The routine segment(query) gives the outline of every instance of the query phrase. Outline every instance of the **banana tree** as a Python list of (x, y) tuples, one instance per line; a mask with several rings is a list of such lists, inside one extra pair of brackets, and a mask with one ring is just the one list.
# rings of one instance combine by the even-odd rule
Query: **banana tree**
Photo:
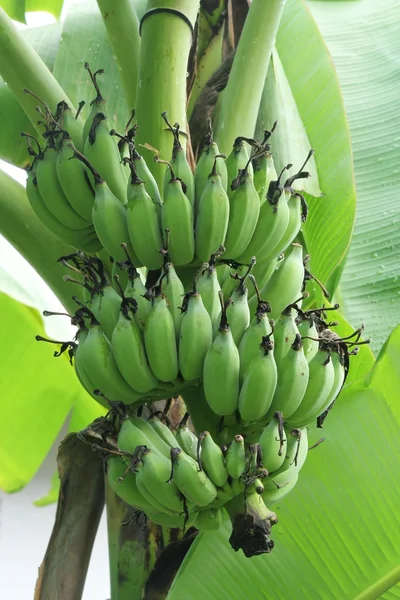
[[(11, 19), (24, 22), (26, 10), (50, 9), (58, 19), (63, 2), (0, 2), (0, 158), (29, 172), (26, 188), (0, 170), (0, 232), (29, 262), (59, 298), (82, 340), (104, 322), (92, 291), (101, 283), (101, 299), (118, 297), (118, 324), (135, 320), (153, 372), (136, 371), (133, 386), (142, 386), (135, 396), (127, 389), (126, 351), (114, 356), (124, 377), (119, 387), (111, 387), (107, 368), (95, 385), (80, 366), (76, 341), (52, 339), (58, 360), (52, 360), (52, 347), (34, 340), (45, 338), (42, 320), (23, 284), (13, 273), (14, 284), (0, 295), (4, 316), (1, 376), (2, 399), (13, 398), (13, 404), (3, 399), (3, 418), (6, 425), (0, 442), (3, 457), (0, 485), (7, 492), (18, 491), (34, 476), (70, 411), (69, 434), (59, 447), (58, 466), (47, 501), (59, 500), (55, 524), (40, 570), (34, 598), (81, 598), (96, 531), (105, 504), (107, 510), (111, 598), (291, 598), (296, 593), (312, 598), (391, 598), (399, 591), (397, 498), (400, 478), (398, 366), (400, 356), (397, 193), (400, 185), (397, 135), (398, 82), (394, 78), (399, 22), (396, 0), (388, 0), (383, 12), (370, 0), (349, 3), (299, 0), (85, 0), (68, 7), (64, 22), (18, 31)], [(288, 305), (291, 311), (313, 316), (314, 324), (330, 322), (340, 340), (344, 387), (321, 430), (322, 420), (290, 420), (287, 438), (292, 431), (305, 430), (307, 460), (291, 492), (287, 481), (272, 483), (271, 511), (263, 516), (263, 548), (247, 545), (256, 523), (247, 524), (254, 485), (268, 491), (268, 472), (258, 465), (258, 479), (235, 476), (237, 457), (230, 462), (235, 440), (254, 443), (275, 423), (269, 405), (260, 408), (273, 374), (251, 389), (251, 399), (247, 403), (242, 385), (238, 405), (221, 410), (222, 367), (213, 356), (202, 386), (184, 384), (198, 378), (193, 361), (184, 362), (192, 351), (181, 324), (179, 372), (167, 328), (185, 320), (202, 284), (203, 261), (217, 275), (225, 296), (236, 295), (233, 302), (216, 306), (214, 336), (240, 320), (233, 309), (257, 282), (250, 304), (259, 321), (271, 312), (275, 320), (275, 345), (278, 350), (280, 312)], [(179, 453), (176, 453), (173, 485), (152, 494), (152, 511), (115, 482), (134, 477), (128, 454), (147, 493), (157, 479), (145, 480), (146, 451), (139, 455), (122, 444), (123, 433), (139, 419), (142, 427), (166, 427), (153, 416), (151, 426), (140, 415), (166, 415), (173, 429), (180, 422), (181, 446), (201, 433), (205, 470), (223, 490), (214, 460), (208, 468), (206, 446), (212, 435), (220, 446), (231, 444), (224, 459), (230, 480), (226, 504), (229, 513), (215, 509), (216, 523), (209, 525), (201, 511), (191, 520), (190, 502), (176, 523), (161, 519), (154, 507), (167, 502), (174, 483), (179, 487)], [(295, 229), (291, 254), (277, 263), (282, 247), (272, 242), (267, 250), (263, 228), (257, 236), (256, 221), (261, 212), (243, 193), (236, 215), (223, 232), (224, 252), (213, 246), (220, 235), (225, 190), (218, 195), (222, 207), (215, 220), (206, 220), (197, 207), (206, 205), (199, 193), (210, 182), (215, 189), (228, 179), (227, 211), (249, 180), (260, 186), (265, 213), (270, 204), (278, 215), (280, 194), (288, 192), (303, 209), (301, 230)], [(139, 244), (118, 224), (128, 188), (153, 200), (146, 215), (161, 213), (163, 226)], [(143, 295), (159, 305), (157, 331), (162, 317), (162, 343), (151, 345), (150, 318), (137, 318)], [(296, 253), (312, 257), (303, 269), (298, 291), (286, 291), (296, 280), (295, 269), (277, 285), (290, 258), (296, 266)], [(163, 287), (175, 276), (181, 285), (174, 318), (170, 309), (173, 303)], [(106, 220), (91, 212), (94, 195), (111, 207)], [(318, 329), (293, 343), (293, 351), (318, 337), (317, 345), (327, 345)], [(263, 356), (271, 356), (273, 329), (265, 329)], [(71, 200), (68, 205), (57, 204), (59, 186)], [(231, 495), (232, 479), (241, 482), (240, 494)], [(135, 283), (141, 294), (128, 298), (127, 289)], [(237, 542), (237, 524), (240, 516), (245, 535)], [(174, 235), (188, 220), (188, 237)], [(115, 321), (105, 330), (111, 341), (117, 329)], [(171, 304), (163, 313), (161, 287)], [(42, 205), (35, 188), (51, 200)], [(296, 173), (281, 184), (293, 163)], [(300, 461), (301, 435), (293, 462)], [(193, 211), (197, 216), (195, 238), (191, 222)], [(94, 345), (82, 365), (91, 364)], [(193, 427), (185, 428), (187, 408)], [(238, 352), (229, 354), (230, 370)], [(116, 459), (125, 451), (123, 469)], [(58, 170), (50, 169), (53, 154)], [(204, 337), (196, 336), (196, 351)], [(113, 428), (119, 422), (117, 440)]]

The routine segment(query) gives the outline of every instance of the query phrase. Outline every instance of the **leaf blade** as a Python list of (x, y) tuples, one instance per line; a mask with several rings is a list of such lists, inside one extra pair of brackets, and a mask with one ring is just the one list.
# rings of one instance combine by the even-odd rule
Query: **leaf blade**
[(371, 334), (373, 351), (378, 351), (394, 325), (400, 321), (400, 283), (398, 266), (400, 254), (400, 211), (397, 199), (400, 188), (400, 171), (398, 167), (400, 115), (400, 81), (394, 75), (398, 68), (397, 59), (400, 49), (398, 30), (398, 2), (390, 0), (385, 4), (385, 12), (370, 0), (361, 0), (356, 3), (310, 2), (309, 6), (324, 36), (334, 61), (342, 88), (353, 144), (358, 206), (354, 234), (341, 282), (344, 299), (343, 309), (350, 322), (361, 320), (366, 323)]

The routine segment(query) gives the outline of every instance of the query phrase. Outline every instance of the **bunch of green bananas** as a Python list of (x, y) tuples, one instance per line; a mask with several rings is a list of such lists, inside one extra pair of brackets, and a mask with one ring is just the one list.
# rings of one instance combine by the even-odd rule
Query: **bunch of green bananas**
[[(146, 420), (136, 415), (124, 418), (118, 429), (116, 441), (116, 451), (111, 451), (107, 459), (107, 476), (110, 486), (125, 502), (143, 512), (154, 522), (163, 526), (183, 528), (193, 526), (200, 530), (217, 529), (228, 516), (232, 522), (234, 543), (245, 551), (250, 545), (248, 534), (243, 538), (240, 523), (240, 515), (252, 515), (254, 534), (258, 539), (261, 529), (263, 533), (264, 551), (268, 551), (274, 546), (269, 537), (270, 528), (276, 521), (276, 515), (266, 507), (266, 502), (276, 502), (293, 487), (306, 457), (308, 449), (306, 430), (284, 430), (282, 414), (277, 412), (259, 444), (248, 445), (242, 435), (236, 435), (228, 446), (221, 448), (206, 430), (197, 437), (186, 424), (187, 414), (174, 434), (168, 426), (155, 416)], [(266, 463), (278, 465), (271, 473), (264, 467)]]
[[(134, 143), (137, 127), (129, 122), (124, 136), (111, 129), (97, 81), (100, 71), (93, 73), (86, 65), (97, 94), (83, 129), (81, 145), (73, 144), (67, 132), (73, 115), (65, 103), (60, 103), (54, 116), (44, 104), (45, 148), (26, 134), (30, 154), (35, 158), (28, 170), (27, 196), (39, 219), (61, 239), (79, 250), (59, 259), (71, 272), (63, 278), (79, 287), (76, 312), (70, 319), (79, 328), (74, 341), (62, 343), (57, 356), (68, 349), (80, 382), (95, 399), (107, 406), (109, 401), (123, 403), (129, 414), (117, 430), (116, 450), (107, 460), (109, 484), (126, 502), (145, 512), (154, 522), (171, 527), (218, 528), (227, 512), (234, 526), (230, 544), (248, 556), (273, 549), (269, 534), (277, 516), (266, 507), (280, 501), (295, 485), (308, 452), (307, 425), (316, 421), (320, 428), (343, 385), (349, 369), (349, 355), (356, 353), (363, 329), (346, 338), (338, 337), (326, 315), (328, 307), (303, 309), (307, 282), (312, 278), (302, 244), (295, 242), (309, 210), (301, 193), (295, 188), (296, 181), (310, 176), (304, 168), (313, 150), (296, 173), (284, 180), (284, 173), (293, 166), (289, 163), (277, 175), (269, 141), (276, 125), (261, 140), (238, 137), (228, 158), (220, 154), (210, 123), (197, 164), (191, 165), (181, 144), (179, 124), (170, 125), (166, 113), (161, 114), (173, 139), (172, 155), (160, 189)], [(193, 389), (202, 389), (206, 408), (221, 422), (218, 431), (196, 435), (182, 424), (175, 434), (158, 418), (143, 419), (134, 412), (139, 406), (179, 395), (190, 395)], [(155, 160), (164, 163), (156, 153)]]
[(263, 141), (240, 137), (236, 139), (231, 153), (225, 161), (214, 140), (210, 122), (202, 153), (193, 172), (180, 141), (180, 124), (171, 125), (163, 112), (162, 117), (171, 131), (173, 139), (172, 157), (166, 168), (162, 189), (159, 188), (144, 159), (138, 152), (134, 142), (137, 127), (127, 125), (126, 135), (120, 135), (111, 128), (97, 80), (102, 70), (93, 73), (86, 64), (96, 92), (91, 111), (83, 127), (81, 144), (75, 147), (68, 132), (73, 116), (66, 102), (60, 102), (54, 116), (44, 103), (45, 146), (34, 148), (31, 136), (25, 134), (33, 160), (28, 169), (27, 194), (32, 207), (41, 221), (64, 242), (90, 253), (103, 249), (117, 261), (125, 260), (121, 244), (126, 243), (134, 266), (154, 270), (162, 267), (162, 257), (158, 249), (165, 243), (165, 230), (169, 231), (169, 254), (175, 267), (206, 262), (222, 243), (225, 247), (225, 259), (246, 265), (254, 255), (260, 263), (270, 263), (291, 245), (307, 215), (307, 207), (301, 194), (293, 188), (295, 181), (310, 176), (303, 169), (313, 150), (299, 171), (282, 183), (283, 172), (293, 165), (287, 165), (278, 176), (275, 171), (269, 138), (275, 126), (265, 133)]

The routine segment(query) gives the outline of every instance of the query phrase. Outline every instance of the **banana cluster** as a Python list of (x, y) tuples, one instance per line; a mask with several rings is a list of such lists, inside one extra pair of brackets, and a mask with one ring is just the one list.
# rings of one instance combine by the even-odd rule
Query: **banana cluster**
[[(80, 296), (73, 296), (78, 308), (70, 320), (79, 328), (73, 341), (62, 343), (58, 356), (67, 349), (80, 382), (91, 395), (104, 404), (122, 402), (129, 414), (118, 427), (117, 449), (107, 459), (108, 481), (117, 494), (131, 505), (146, 513), (153, 522), (170, 527), (216, 529), (228, 514), (233, 526), (231, 545), (249, 556), (273, 549), (270, 533), (277, 516), (267, 506), (279, 502), (295, 485), (308, 452), (307, 425), (316, 421), (320, 428), (345, 382), (349, 367), (349, 354), (356, 354), (363, 328), (342, 339), (327, 320), (327, 307), (304, 309), (307, 282), (312, 278), (328, 294), (307, 268), (309, 258), (296, 240), (309, 209), (295, 182), (310, 176), (304, 168), (313, 153), (312, 149), (298, 172), (284, 179), (291, 163), (276, 173), (269, 141), (276, 125), (261, 140), (238, 137), (228, 158), (220, 154), (210, 124), (198, 162), (192, 169), (180, 140), (180, 125), (171, 125), (165, 113), (161, 114), (173, 138), (172, 156), (160, 188), (134, 143), (137, 127), (129, 122), (124, 136), (112, 130), (96, 78), (102, 71), (93, 72), (86, 65), (97, 94), (79, 140), (72, 141), (67, 131), (73, 115), (65, 103), (59, 103), (55, 116), (43, 105), (45, 148), (25, 133), (33, 160), (28, 170), (27, 195), (38, 218), (62, 240), (80, 250), (58, 259), (70, 272), (64, 279), (80, 287)], [(218, 442), (231, 440), (227, 447), (220, 447), (207, 431), (197, 436), (183, 424), (176, 433), (154, 416), (147, 421), (134, 413), (137, 407), (181, 394), (185, 397), (195, 388), (201, 389), (209, 409), (221, 419)]]
[[(227, 158), (220, 153), (209, 122), (209, 131), (205, 137), (203, 150), (193, 172), (180, 141), (180, 129), (178, 124), (171, 126), (165, 113), (161, 114), (173, 136), (172, 157), (166, 168), (163, 184), (160, 189), (134, 142), (137, 126), (127, 125), (125, 136), (111, 129), (105, 102), (98, 87), (97, 78), (102, 70), (93, 73), (86, 64), (96, 91), (91, 111), (82, 129), (82, 139), (73, 143), (68, 132), (73, 115), (66, 102), (60, 102), (54, 116), (44, 104), (44, 148), (25, 133), (33, 160), (28, 169), (27, 193), (31, 206), (41, 221), (63, 241), (88, 253), (94, 253), (104, 249), (116, 262), (125, 260), (121, 243), (125, 243), (135, 267), (154, 270), (162, 268), (163, 258), (158, 250), (167, 243), (165, 231), (169, 232), (169, 256), (176, 267), (192, 264), (199, 265), (209, 260), (222, 244), (225, 248), (224, 259), (247, 265), (254, 255), (259, 263), (271, 262), (292, 244), (307, 214), (307, 206), (302, 195), (293, 188), (295, 181), (310, 176), (303, 169), (313, 150), (298, 172), (281, 182), (284, 172), (293, 165), (288, 165), (277, 175), (268, 141), (273, 131), (267, 131), (262, 142), (249, 138), (240, 137), (235, 140), (231, 154)], [(166, 163), (156, 155), (155, 160)]]
[[(115, 276), (113, 288), (105, 266), (99, 258), (88, 256), (81, 252), (62, 258), (61, 262), (80, 275), (80, 281), (67, 276), (70, 281), (83, 285), (86, 298), (85, 304), (76, 299), (80, 306), (72, 320), (78, 325), (77, 343), (73, 343), (76, 373), (90, 395), (97, 389), (113, 400), (119, 400), (128, 405), (139, 404), (177, 395), (188, 386), (202, 385), (207, 402), (214, 413), (226, 419), (233, 416), (242, 424), (267, 423), (276, 411), (282, 412), (285, 420), (292, 427), (303, 427), (317, 418), (332, 404), (343, 385), (346, 373), (346, 357), (341, 340), (329, 327), (323, 317), (327, 309), (301, 310), (305, 272), (302, 246), (294, 243), (291, 253), (284, 258), (263, 287), (275, 301), (273, 306), (263, 299), (249, 266), (243, 276), (229, 277), (235, 287), (226, 301), (218, 279), (214, 255), (196, 274), (191, 291), (186, 290), (165, 250), (163, 267), (153, 287), (147, 288), (139, 272), (128, 259), (121, 263), (121, 274), (127, 275), (127, 282), (123, 289), (119, 275)], [(251, 282), (255, 294), (249, 302), (247, 281)], [(269, 315), (278, 313), (279, 317), (274, 321)]]
[[(113, 451), (107, 459), (107, 478), (112, 489), (128, 504), (143, 512), (154, 522), (163, 526), (185, 528), (193, 526), (200, 530), (218, 529), (226, 518), (230, 517), (233, 527), (232, 539), (237, 548), (248, 549), (250, 544), (248, 525), (245, 537), (240, 515), (251, 516), (251, 521), (257, 532), (253, 537), (259, 539), (260, 528), (263, 532), (265, 552), (273, 548), (273, 544), (269, 537), (270, 528), (277, 522), (275, 513), (268, 509), (267, 503), (276, 503), (293, 488), (306, 458), (308, 449), (307, 430), (284, 428), (281, 413), (276, 414), (257, 445), (245, 444), (243, 436), (237, 434), (230, 444), (222, 449), (207, 431), (197, 436), (185, 425), (186, 416), (175, 435), (165, 423), (154, 416), (147, 420), (135, 415), (123, 420), (117, 439), (118, 452)], [(265, 464), (273, 465), (273, 472), (266, 469)]]

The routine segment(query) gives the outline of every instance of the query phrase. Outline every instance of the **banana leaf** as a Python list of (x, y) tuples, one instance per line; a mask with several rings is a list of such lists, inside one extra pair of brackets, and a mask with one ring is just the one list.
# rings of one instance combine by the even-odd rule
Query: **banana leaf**
[(360, 0), (356, 2), (332, 2), (312, 1), (308, 5), (328, 46), (339, 77), (352, 140), (357, 196), (357, 208), (354, 234), (340, 284), (345, 316), (352, 323), (364, 322), (372, 339), (372, 348), (377, 353), (393, 327), (400, 322), (400, 208), (398, 200), (400, 189), (399, 155), (400, 151), (400, 80), (398, 76), (400, 51), (399, 20), (399, 5), (397, 0), (387, 0), (383, 6), (373, 0)]
[[(78, 430), (104, 412), (99, 405), (88, 396), (76, 378), (74, 370), (64, 355), (49, 363), (57, 346), (48, 345), (36, 342), (35, 338), (37, 334), (45, 336), (42, 319), (38, 311), (30, 306), (21, 303), (0, 291), (0, 313), (5, 316), (2, 321), (0, 361), (2, 365), (0, 376), (0, 392), (2, 399), (2, 419), (8, 426), (4, 427), (0, 441), (0, 453), (2, 468), (0, 474), (0, 488), (7, 492), (14, 492), (19, 490), (29, 482), (38, 470), (68, 416), (72, 412), (69, 431)], [(55, 496), (57, 486), (54, 481), (51, 499)]]

